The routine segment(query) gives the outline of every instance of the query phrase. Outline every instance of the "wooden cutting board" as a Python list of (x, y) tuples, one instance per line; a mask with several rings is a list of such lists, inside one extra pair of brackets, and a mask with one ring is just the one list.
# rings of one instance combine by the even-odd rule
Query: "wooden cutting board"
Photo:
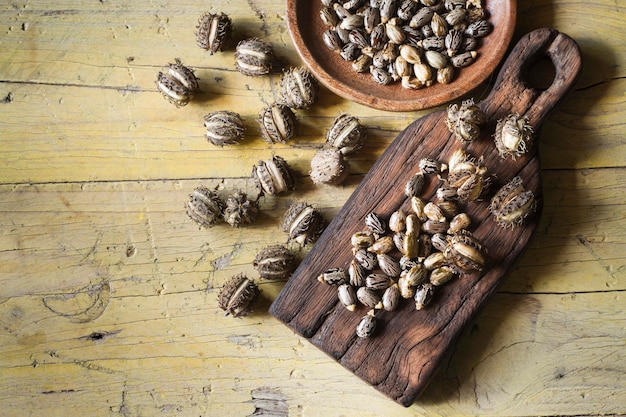
[[(489, 262), (485, 271), (459, 277), (441, 287), (430, 305), (424, 310), (416, 311), (412, 300), (404, 300), (395, 312), (377, 312), (378, 327), (374, 337), (362, 339), (355, 335), (355, 328), (368, 308), (360, 307), (352, 313), (339, 304), (335, 287), (318, 282), (315, 277), (330, 267), (347, 267), (353, 256), (350, 241), (351, 234), (364, 229), (364, 217), (372, 211), (386, 218), (400, 206), (410, 213), (410, 205), (403, 192), (404, 185), (417, 170), (419, 159), (427, 157), (447, 162), (451, 154), (461, 146), (444, 125), (445, 111), (435, 112), (414, 122), (401, 132), (375, 164), (359, 186), (333, 220), (270, 307), (271, 314), (333, 358), (342, 365), (400, 404), (408, 407), (426, 387), (459, 335), (524, 251), (539, 222), (542, 190), (539, 159), (537, 149), (538, 133), (531, 151), (515, 160), (499, 158), (492, 137), (496, 121), (513, 112), (527, 116), (537, 132), (547, 116), (574, 85), (582, 68), (579, 47), (570, 37), (551, 29), (539, 29), (524, 36), (514, 48), (505, 62), (488, 97), (478, 104), (488, 117), (488, 124), (483, 126), (481, 138), (465, 148), (474, 157), (485, 156), (485, 165), (495, 180), (484, 201), (467, 204), (465, 210), (473, 220), (473, 232), (487, 249)], [(533, 191), (538, 200), (538, 211), (520, 227), (506, 229), (497, 225), (488, 211), (489, 200), (495, 191), (516, 175), (523, 177), (525, 188)], [(546, 58), (553, 63), (555, 75), (552, 85), (545, 89), (533, 88), (529, 82), (529, 71), (537, 61)], [(438, 180), (431, 179), (422, 195), (426, 201), (433, 195), (439, 184)]]

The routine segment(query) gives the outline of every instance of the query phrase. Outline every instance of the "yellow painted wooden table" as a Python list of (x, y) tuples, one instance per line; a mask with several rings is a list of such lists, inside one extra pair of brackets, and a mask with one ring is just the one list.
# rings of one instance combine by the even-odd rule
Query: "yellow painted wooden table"
[[(300, 64), (286, 29), (283, 0), (183, 1), (24, 1), (3, 2), (0, 12), (0, 416), (96, 416), (249, 416), (578, 415), (626, 414), (626, 122), (626, 38), (624, 1), (522, 0), (514, 41), (532, 29), (551, 26), (573, 37), (581, 46), (584, 62), (583, 75), (574, 90), (544, 125), (540, 146), (544, 184), (544, 211), (538, 233), (516, 268), (461, 337), (453, 354), (416, 404), (405, 409), (377, 392), (269, 315), (266, 310), (285, 283), (261, 281), (262, 300), (254, 315), (239, 320), (224, 316), (217, 306), (217, 291), (230, 276), (242, 272), (256, 277), (251, 261), (260, 247), (285, 240), (277, 225), (289, 204), (299, 199), (315, 203), (330, 220), (388, 144), (411, 121), (433, 110), (393, 114), (350, 103), (322, 88), (320, 100), (308, 111), (298, 111), (299, 135), (288, 145), (267, 145), (257, 132), (255, 118), (262, 107), (276, 98), (280, 69)], [(256, 193), (248, 175), (253, 164), (274, 154), (284, 157), (299, 173), (297, 190), (285, 196), (261, 198), (262, 215), (253, 226), (236, 230), (224, 225), (201, 231), (184, 213), (188, 192), (202, 183), (225, 194), (235, 189)], [(232, 50), (210, 56), (195, 45), (194, 29), (198, 18), (204, 11), (222, 11), (233, 17), (236, 39), (254, 35), (272, 42), (276, 53), (275, 71), (268, 77), (245, 77), (234, 70)], [(333, 118), (341, 111), (356, 115), (370, 128), (366, 146), (352, 161), (352, 173), (342, 187), (314, 187), (307, 176), (310, 161)], [(178, 57), (200, 76), (202, 93), (187, 107), (176, 109), (157, 93), (154, 82), (160, 68)], [(249, 129), (240, 146), (218, 148), (206, 142), (201, 118), (208, 112), (223, 109), (239, 111)], [(489, 86), (482, 86), (472, 96), (482, 98)]]

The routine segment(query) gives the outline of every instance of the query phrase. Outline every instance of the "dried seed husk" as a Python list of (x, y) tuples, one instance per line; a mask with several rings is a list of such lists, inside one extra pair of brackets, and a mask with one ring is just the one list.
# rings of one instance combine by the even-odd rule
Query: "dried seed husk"
[(494, 137), (494, 141), (499, 153), (502, 158), (510, 157), (514, 160), (528, 151), (532, 145), (534, 134), (534, 130), (527, 117), (514, 113), (509, 115), (497, 122)]
[(309, 107), (317, 100), (318, 92), (318, 82), (306, 67), (302, 67), (291, 68), (284, 73), (281, 82), (281, 93), (284, 104), (293, 109), (304, 109)]
[(419, 168), (423, 175), (428, 175), (439, 174), (441, 170), (441, 166), (440, 166), (439, 162), (434, 159), (430, 158), (422, 158), (419, 162)]
[(379, 273), (372, 273), (367, 276), (365, 281), (366, 287), (375, 290), (383, 290), (389, 287), (393, 282), (392, 278), (385, 274)]
[(282, 245), (272, 245), (263, 248), (258, 252), (253, 261), (253, 266), (262, 278), (270, 280), (285, 279), (290, 277), (297, 265), (296, 259), (289, 249)]
[(427, 283), (423, 283), (417, 286), (415, 290), (415, 294), (414, 298), (416, 310), (421, 310), (425, 308), (431, 301), (433, 297), (434, 293), (434, 286), (429, 282)]
[(205, 13), (200, 18), (196, 30), (196, 42), (199, 47), (208, 51), (210, 55), (218, 51), (222, 51), (229, 46), (232, 36), (232, 20), (224, 13), (215, 14), (211, 13)]
[(317, 185), (325, 184), (338, 185), (342, 183), (345, 180), (349, 173), (349, 163), (344, 158), (342, 153), (338, 150), (334, 148), (320, 149), (313, 157), (310, 164), (311, 168), (310, 175), (312, 182)]
[(240, 115), (234, 112), (225, 110), (210, 113), (204, 116), (204, 125), (207, 130), (206, 135), (208, 141), (214, 145), (219, 146), (230, 145), (239, 143), (244, 137), (245, 128)]
[(440, 286), (448, 282), (453, 279), (456, 275), (453, 269), (446, 265), (442, 265), (431, 272), (429, 277), (429, 281), (432, 285), (436, 286)]
[(363, 143), (367, 136), (367, 127), (361, 124), (358, 118), (348, 114), (341, 114), (335, 118), (330, 128), (326, 134), (326, 140), (327, 144), (337, 149), (345, 155), (358, 151), (363, 145)]
[(513, 178), (496, 193), (492, 199), (489, 208), (498, 224), (504, 227), (513, 227), (522, 224), (525, 219), (536, 210), (537, 204), (533, 193), (524, 189), (522, 178), (518, 176)]
[(224, 220), (233, 227), (238, 228), (247, 224), (251, 224), (255, 222), (259, 211), (259, 203), (255, 200), (249, 200), (246, 193), (238, 191), (227, 197), (224, 213)]
[(235, 65), (237, 70), (243, 74), (249, 76), (258, 76), (267, 74), (271, 71), (273, 62), (273, 48), (271, 44), (258, 38), (251, 38), (240, 41), (236, 47), (235, 58)]
[(473, 234), (466, 230), (461, 230), (459, 233), (450, 237), (449, 242), (444, 252), (444, 254), (454, 268), (461, 273), (471, 273), (475, 271), (480, 271), (484, 269), (486, 262), (483, 246), (478, 241)]
[(202, 227), (207, 228), (211, 227), (221, 219), (223, 218), (223, 213), (225, 204), (218, 194), (204, 186), (198, 186), (189, 196), (189, 200), (186, 205), (186, 211), (189, 217)]
[(218, 306), (227, 313), (226, 314), (235, 317), (242, 317), (248, 315), (252, 310), (257, 301), (261, 291), (254, 281), (241, 274), (232, 277), (226, 282), (220, 291), (218, 297)]
[(275, 195), (295, 189), (295, 178), (289, 166), (285, 160), (279, 156), (273, 156), (270, 160), (259, 161), (258, 164), (253, 166), (252, 173), (252, 177), (255, 182), (257, 187), (261, 194)]
[(400, 291), (397, 283), (396, 283), (387, 288), (383, 294), (382, 299), (383, 309), (387, 311), (394, 311), (399, 304), (400, 298)]
[(382, 307), (381, 300), (381, 296), (373, 289), (366, 287), (361, 287), (356, 290), (357, 299), (365, 306), (371, 308), (378, 308)]
[(174, 64), (168, 64), (163, 71), (158, 73), (156, 84), (158, 89), (166, 99), (177, 107), (185, 106), (194, 96), (199, 90), (199, 86), (198, 81), (193, 71), (189, 68), (183, 65), (179, 59), (176, 59)]
[(354, 287), (348, 284), (343, 284), (338, 287), (338, 297), (343, 306), (350, 311), (354, 311), (356, 309), (357, 301), (356, 293)]
[(318, 276), (318, 281), (325, 283), (329, 285), (342, 285), (347, 283), (348, 279), (348, 272), (343, 268), (332, 268), (325, 271)]
[(326, 222), (320, 212), (305, 202), (298, 202), (292, 204), (285, 213), (281, 222), (281, 229), (288, 235), (289, 239), (293, 239), (301, 245), (312, 243), (320, 236), (326, 226)]
[(402, 88), (416, 90), (420, 89), (425, 87), (426, 85), (415, 77), (411, 76), (406, 76), (408, 77), (402, 77), (401, 80), (401, 84)]
[(383, 273), (393, 278), (397, 278), (401, 272), (401, 268), (399, 262), (388, 254), (377, 254), (377, 259), (379, 267)]
[(374, 334), (376, 327), (376, 319), (374, 314), (374, 310), (370, 310), (367, 315), (363, 317), (357, 326), (356, 331), (357, 336), (361, 338), (366, 338), (370, 337)]
[[(469, 143), (479, 138), (480, 134), (480, 125), (486, 123), (487, 119), (485, 115), (479, 107), (475, 105), (473, 99), (464, 100), (461, 105), (455, 104), (450, 105), (447, 110), (447, 116), (445, 120), (446, 125), (451, 132), (454, 133), (455, 137), (463, 143)], [(453, 171), (457, 162), (466, 162), (469, 158), (465, 152), (454, 152), (449, 165), (450, 171)]]
[(296, 119), (294, 114), (290, 108), (282, 104), (274, 103), (263, 109), (260, 113), (258, 121), (261, 129), (261, 133), (266, 142), (271, 143), (285, 143), (294, 137), (296, 126)]

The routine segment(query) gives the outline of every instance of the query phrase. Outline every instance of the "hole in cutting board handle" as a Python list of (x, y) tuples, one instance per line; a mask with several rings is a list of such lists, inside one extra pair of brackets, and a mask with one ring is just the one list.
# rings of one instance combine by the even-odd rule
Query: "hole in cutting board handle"
[(541, 56), (535, 61), (529, 64), (525, 77), (530, 87), (541, 91), (545, 91), (553, 84), (556, 74), (556, 69), (551, 59), (547, 56)]

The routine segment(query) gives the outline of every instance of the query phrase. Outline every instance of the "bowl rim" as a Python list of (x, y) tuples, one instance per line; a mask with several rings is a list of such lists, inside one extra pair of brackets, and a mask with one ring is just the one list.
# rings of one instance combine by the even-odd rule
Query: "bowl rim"
[[(517, 0), (483, 0), (484, 8), (488, 10), (491, 16), (490, 21), (496, 16), (497, 22), (505, 24), (494, 24), (493, 32), (483, 39), (484, 44), (476, 51), (480, 54), (474, 64), (459, 70), (460, 77), (445, 85), (436, 83), (431, 86), (418, 90), (406, 90), (397, 83), (385, 86), (377, 85), (368, 74), (359, 74), (351, 70), (351, 75), (344, 75), (345, 68), (349, 63), (341, 59), (337, 53), (330, 50), (323, 44), (321, 34), (325, 29), (318, 16), (322, 5), (320, 0), (287, 0), (287, 23), (288, 31), (298, 54), (304, 63), (318, 80), (328, 89), (341, 97), (374, 109), (392, 111), (410, 111), (421, 110), (437, 106), (454, 100), (476, 88), (492, 74), (503, 59), (513, 37), (517, 14)], [(311, 45), (311, 36), (317, 36), (318, 43)], [(308, 30), (304, 32), (304, 26), (298, 22), (305, 22)], [(306, 11), (314, 11), (314, 17)], [(480, 53), (486, 49), (489, 53)]]

